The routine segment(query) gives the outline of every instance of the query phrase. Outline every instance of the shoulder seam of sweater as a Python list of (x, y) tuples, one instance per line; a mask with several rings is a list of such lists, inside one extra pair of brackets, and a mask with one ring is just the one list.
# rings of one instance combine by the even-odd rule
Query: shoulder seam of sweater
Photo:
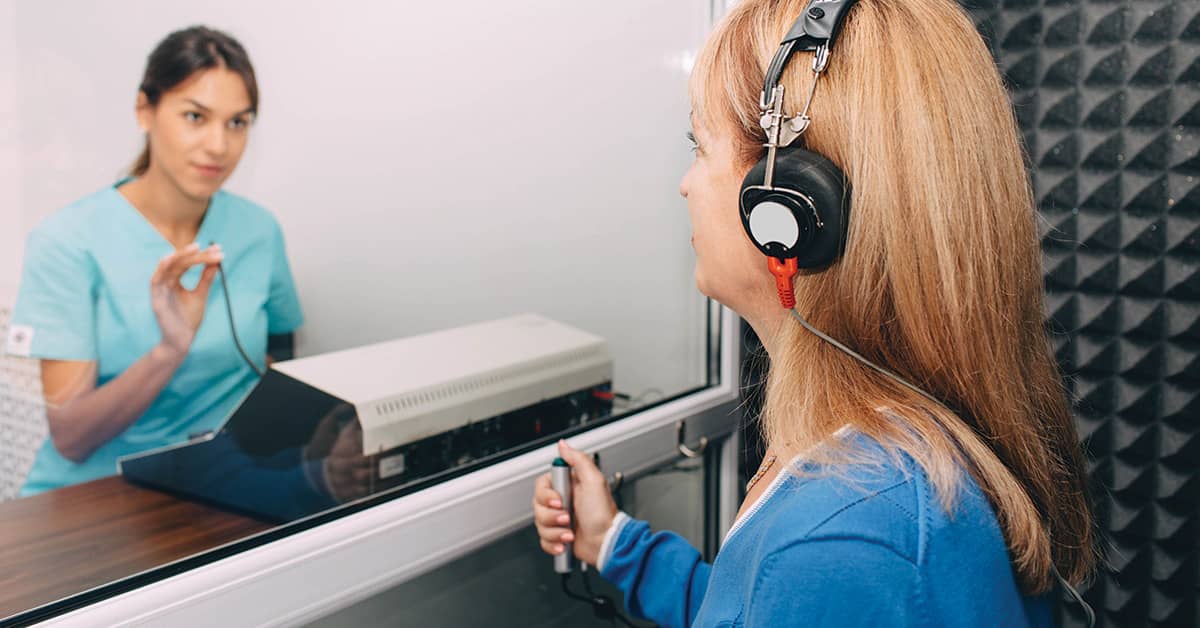
[(857, 499), (846, 504), (827, 516), (805, 532), (802, 538), (807, 538), (825, 525), (844, 513), (856, 506), (876, 497), (881, 496), (888, 492), (908, 484), (910, 480), (902, 480), (876, 491), (863, 495)]
[(774, 549), (764, 558), (763, 563), (777, 560), (779, 555), (791, 549), (802, 545), (832, 542), (855, 542), (878, 547), (885, 550), (899, 558), (911, 566), (919, 573), (920, 569), (914, 560), (898, 550), (890, 544), (879, 539), (857, 534), (833, 534), (794, 540), (778, 548)]

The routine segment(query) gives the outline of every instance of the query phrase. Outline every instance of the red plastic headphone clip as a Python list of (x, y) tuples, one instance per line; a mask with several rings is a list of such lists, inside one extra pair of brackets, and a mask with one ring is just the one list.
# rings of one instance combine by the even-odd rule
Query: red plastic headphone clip
[(795, 305), (795, 300), (792, 281), (798, 270), (798, 263), (796, 258), (781, 259), (773, 257), (768, 257), (768, 267), (770, 271), (776, 278), (776, 285), (781, 305), (786, 309), (793, 309)]

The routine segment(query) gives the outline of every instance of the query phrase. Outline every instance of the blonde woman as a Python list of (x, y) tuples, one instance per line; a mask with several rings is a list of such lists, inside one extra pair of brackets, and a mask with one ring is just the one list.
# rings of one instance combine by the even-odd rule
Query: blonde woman
[(574, 522), (546, 476), (536, 482), (533, 508), (543, 550), (556, 555), (572, 542), (574, 553), (622, 590), (630, 613), (663, 625), (817, 625), (1044, 626), (1053, 624), (1053, 593), (1060, 580), (1079, 583), (1094, 569), (1092, 525), (1083, 459), (1042, 321), (1042, 285), (1034, 203), (1011, 106), (990, 54), (964, 11), (951, 0), (862, 0), (845, 13), (828, 61), (818, 80), (811, 52), (795, 52), (782, 74), (783, 112), (802, 112), (816, 79), (820, 82), (807, 113), (812, 122), (793, 145), (824, 155), (843, 171), (850, 185), (848, 227), (840, 257), (824, 268), (802, 272), (783, 288), (794, 291), (795, 311), (781, 307), (775, 279), (738, 218), (742, 178), (767, 151), (760, 98), (770, 61), (798, 17), (837, 10), (844, 0), (743, 0), (720, 21), (697, 59), (690, 86), (697, 157), (680, 185), (692, 220), (698, 289), (736, 311), (753, 326), (771, 357), (762, 427), (769, 450), (716, 560), (709, 566), (686, 541), (617, 512), (602, 475), (585, 455), (560, 442), (560, 453), (575, 470)]

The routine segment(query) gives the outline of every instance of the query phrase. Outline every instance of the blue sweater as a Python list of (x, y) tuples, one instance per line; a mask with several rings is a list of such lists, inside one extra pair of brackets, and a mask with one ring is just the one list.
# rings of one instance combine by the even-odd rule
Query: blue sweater
[(897, 462), (863, 436), (850, 437), (876, 452), (878, 465), (851, 465), (815, 476), (820, 470), (797, 459), (790, 464), (804, 475), (782, 471), (729, 532), (713, 564), (704, 563), (698, 551), (672, 532), (651, 533), (648, 524), (619, 514), (600, 552), (600, 574), (624, 593), (629, 613), (669, 628), (687, 626), (1053, 626), (1050, 596), (1024, 597), (1018, 589), (999, 527), (986, 498), (966, 473), (951, 516), (943, 509), (922, 469), (906, 456)]

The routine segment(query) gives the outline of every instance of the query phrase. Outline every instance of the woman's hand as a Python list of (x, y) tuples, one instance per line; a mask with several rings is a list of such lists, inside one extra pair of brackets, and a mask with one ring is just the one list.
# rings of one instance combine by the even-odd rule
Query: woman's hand
[(556, 556), (565, 550), (564, 543), (573, 543), (575, 558), (595, 566), (604, 539), (618, 511), (605, 477), (588, 455), (572, 448), (560, 439), (558, 444), (560, 456), (572, 467), (574, 527), (558, 493), (552, 487), (551, 477), (548, 473), (536, 479), (533, 503), (534, 518), (542, 550)]
[(362, 430), (358, 421), (351, 421), (341, 429), (324, 464), (326, 485), (330, 493), (338, 502), (343, 503), (369, 495), (373, 470), (371, 460), (362, 454)]
[(362, 429), (353, 406), (344, 402), (338, 404), (321, 418), (303, 450), (302, 458), (306, 461), (319, 459), (322, 471), (314, 481), (320, 484), (324, 491), (338, 502), (343, 503), (369, 495), (372, 484), (373, 467), (371, 459), (362, 454)]
[[(223, 254), (219, 246), (214, 244), (203, 251), (194, 243), (162, 258), (151, 280), (151, 304), (161, 331), (163, 346), (180, 356), (186, 354), (203, 319), (209, 292)], [(194, 289), (188, 290), (181, 283), (181, 278), (188, 269), (201, 264), (205, 266), (201, 279)]]

